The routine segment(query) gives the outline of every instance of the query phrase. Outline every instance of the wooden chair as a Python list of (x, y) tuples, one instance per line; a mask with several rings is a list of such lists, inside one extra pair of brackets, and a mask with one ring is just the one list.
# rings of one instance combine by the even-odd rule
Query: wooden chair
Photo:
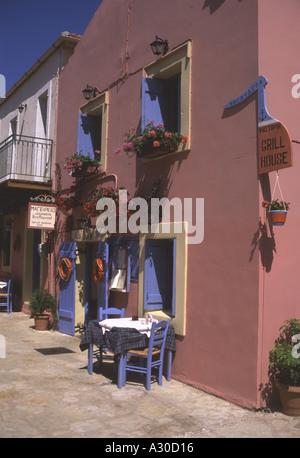
[(11, 279), (7, 279), (6, 282), (7, 282), (7, 286), (1, 289), (0, 290), (0, 307), (6, 307), (7, 311), (8, 314), (12, 312), (12, 283), (13, 283)]
[(125, 308), (120, 309), (112, 307), (106, 309), (101, 307), (100, 306), (99, 313), (99, 320), (101, 321), (108, 318), (112, 317), (116, 317), (123, 318), (125, 313)]
[[(100, 307), (99, 310), (99, 321), (112, 317), (115, 317), (124, 318), (125, 310), (125, 308), (120, 309), (112, 307), (108, 308), (104, 308)], [(99, 362), (101, 365), (103, 361), (103, 352), (107, 353), (108, 349), (106, 348), (101, 348), (97, 349), (95, 353), (93, 353), (93, 346), (91, 343), (90, 348), (88, 354), (88, 371), (91, 375), (92, 372), (93, 358), (95, 356)]]
[(128, 351), (124, 362), (123, 363), (123, 382), (122, 380), (123, 387), (126, 383), (126, 371), (136, 372), (146, 374), (146, 388), (149, 392), (151, 388), (151, 376), (153, 367), (158, 369), (158, 384), (162, 386), (162, 377), (164, 353), (166, 339), (170, 321), (170, 318), (166, 321), (161, 321), (152, 324), (148, 347), (142, 350), (134, 349)]

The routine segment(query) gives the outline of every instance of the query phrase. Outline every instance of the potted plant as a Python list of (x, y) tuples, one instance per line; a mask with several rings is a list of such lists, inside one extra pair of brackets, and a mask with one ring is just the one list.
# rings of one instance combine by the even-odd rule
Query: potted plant
[[(131, 135), (127, 132), (126, 138), (123, 144), (123, 152), (133, 152), (139, 157), (143, 157), (147, 158), (156, 157), (163, 155), (168, 154), (177, 150), (180, 143), (187, 144), (187, 137), (175, 132), (167, 132), (163, 124), (154, 125), (154, 121), (150, 121), (150, 123), (146, 125), (141, 134), (137, 134)], [(119, 147), (114, 153), (119, 153), (122, 151)]]
[(269, 353), (269, 374), (278, 387), (283, 413), (290, 416), (300, 416), (300, 355), (297, 341), (300, 341), (300, 319), (292, 319), (285, 321), (284, 325), (280, 328), (281, 334), (275, 343), (274, 347)]
[(29, 306), (31, 313), (35, 320), (35, 329), (40, 330), (44, 330), (48, 329), (50, 316), (48, 312), (55, 313), (56, 309), (56, 304), (55, 299), (47, 290), (41, 287), (34, 291), (30, 299)]
[[(76, 177), (82, 177), (87, 175), (96, 173), (102, 170), (99, 166), (99, 161), (93, 158), (89, 155), (84, 155), (80, 153), (76, 153), (71, 156), (66, 156), (65, 159), (64, 167), (71, 176)], [(95, 151), (98, 157), (100, 157), (100, 151)]]
[(264, 201), (263, 200), (262, 206), (267, 209), (267, 213), (268, 219), (271, 225), (281, 226), (285, 223), (288, 210), (289, 210), (289, 203), (286, 202), (282, 200), (277, 199), (275, 200), (270, 201), (272, 202)]

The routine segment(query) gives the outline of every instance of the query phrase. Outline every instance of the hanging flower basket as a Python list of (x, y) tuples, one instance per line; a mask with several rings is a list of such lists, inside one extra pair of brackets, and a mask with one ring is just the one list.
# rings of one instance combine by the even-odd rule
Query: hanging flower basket
[(282, 226), (285, 224), (287, 213), (287, 211), (281, 210), (283, 211), (277, 210), (269, 210), (271, 211), (267, 211), (267, 213), (268, 219), (271, 225), (276, 226)]
[(289, 203), (283, 201), (279, 201), (278, 199), (270, 202), (264, 201), (262, 204), (263, 207), (267, 209), (267, 216), (270, 224), (274, 226), (283, 226), (285, 223), (287, 215), (287, 213), (289, 209)]

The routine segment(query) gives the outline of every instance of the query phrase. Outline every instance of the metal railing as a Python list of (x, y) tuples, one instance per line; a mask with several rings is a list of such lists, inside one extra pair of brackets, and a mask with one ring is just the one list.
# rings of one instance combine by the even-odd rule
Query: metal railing
[(52, 140), (26, 136), (22, 135), (12, 135), (0, 143), (0, 182), (11, 180), (33, 181), (40, 182), (49, 182), (52, 178), (52, 148), (53, 142)]

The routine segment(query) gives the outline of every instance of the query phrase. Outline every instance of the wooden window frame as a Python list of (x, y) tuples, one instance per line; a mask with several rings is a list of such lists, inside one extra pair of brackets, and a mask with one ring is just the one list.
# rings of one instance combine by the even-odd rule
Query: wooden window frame
[[(191, 146), (191, 71), (192, 43), (190, 39), (188, 41), (168, 53), (160, 59), (144, 67), (143, 72), (143, 78), (155, 78), (163, 80), (167, 80), (176, 75), (180, 75), (180, 98), (179, 102), (180, 110), (180, 118), (179, 122), (180, 130), (180, 134), (187, 137), (187, 141), (186, 145), (181, 144), (177, 151), (189, 150)], [(142, 113), (142, 120), (144, 117), (144, 113)]]
[(138, 310), (139, 316), (143, 316), (145, 312), (144, 307), (145, 275), (145, 244), (147, 239), (176, 239), (176, 248), (175, 275), (173, 287), (173, 293), (175, 296), (175, 316), (168, 315), (164, 310), (153, 310), (149, 313), (158, 320), (172, 318), (172, 323), (176, 334), (184, 336), (186, 332), (186, 299), (187, 277), (187, 226), (185, 222), (173, 222), (169, 223), (159, 223), (158, 230), (154, 233), (145, 233), (140, 235), (139, 266), (139, 281), (138, 304)]
[(104, 91), (92, 100), (85, 104), (80, 107), (80, 112), (79, 116), (84, 115), (97, 117), (101, 117), (101, 127), (100, 125), (101, 133), (101, 139), (100, 148), (101, 154), (99, 164), (105, 173), (107, 165), (107, 151), (108, 129), (109, 100), (109, 95), (108, 91)]

